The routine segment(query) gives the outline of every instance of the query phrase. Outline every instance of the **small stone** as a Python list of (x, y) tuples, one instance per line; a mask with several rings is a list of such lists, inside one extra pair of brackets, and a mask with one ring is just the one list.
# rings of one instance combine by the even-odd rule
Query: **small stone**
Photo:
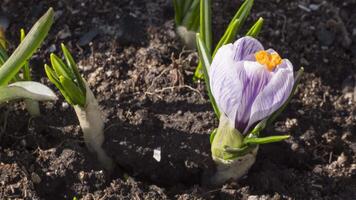
[(311, 9), (303, 5), (299, 4), (298, 7), (299, 8), (302, 10), (306, 11), (307, 12), (311, 12)]
[(247, 200), (258, 200), (259, 199), (258, 196), (254, 195), (249, 195), (251, 196), (248, 196)]
[(342, 135), (341, 139), (345, 141), (346, 140), (351, 139), (352, 135), (351, 132), (346, 132)]
[(342, 165), (347, 161), (347, 156), (344, 155), (344, 153), (340, 153), (342, 154), (337, 158), (337, 164), (341, 166)]
[(87, 32), (79, 39), (78, 43), (80, 46), (84, 46), (89, 44), (98, 34), (99, 36), (100, 31), (98, 29), (94, 28)]
[(41, 179), (37, 173), (33, 172), (31, 174), (31, 179), (33, 183), (38, 184), (41, 182)]
[(159, 147), (155, 149), (154, 148), (153, 157), (157, 162), (159, 162), (161, 161), (161, 147)]
[(49, 52), (52, 53), (56, 51), (56, 47), (53, 43), (48, 49)]
[(110, 77), (113, 73), (113, 72), (114, 71), (110, 70), (104, 73), (106, 73), (106, 76)]
[(294, 143), (291, 145), (291, 149), (294, 151), (296, 151), (299, 147), (300, 146), (296, 143)]
[(85, 177), (85, 172), (84, 171), (80, 171), (78, 175), (79, 180), (83, 182), (86, 176)]
[(304, 66), (308, 66), (310, 64), (308, 60), (303, 57), (300, 59), (301, 64)]
[(317, 33), (317, 37), (321, 45), (325, 46), (329, 46), (334, 43), (335, 37), (335, 33), (326, 29), (325, 27), (321, 27)]
[(309, 7), (310, 10), (315, 11), (319, 9), (320, 7), (320, 5), (316, 4), (310, 4)]
[(62, 102), (62, 107), (63, 109), (67, 109), (69, 106), (70, 105), (66, 102)]
[(59, 39), (63, 40), (71, 36), (72, 35), (70, 31), (68, 26), (66, 24), (63, 30), (62, 28), (61, 32), (60, 30), (57, 35)]
[(0, 18), (0, 27), (4, 29), (5, 30), (9, 27), (10, 21), (8, 17), (4, 15), (1, 15)]

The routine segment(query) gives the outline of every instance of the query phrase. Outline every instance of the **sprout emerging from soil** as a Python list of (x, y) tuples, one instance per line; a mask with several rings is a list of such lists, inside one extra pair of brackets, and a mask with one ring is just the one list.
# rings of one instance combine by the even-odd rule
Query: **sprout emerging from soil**
[[(36, 82), (30, 81), (28, 64), (28, 60), (38, 48), (46, 36), (53, 22), (54, 13), (51, 7), (36, 23), (32, 28), (27, 36), (25, 38), (24, 31), (21, 37), (21, 41), (22, 41), (10, 57), (7, 54), (5, 48), (6, 48), (5, 29), (0, 27), (0, 100), (0, 104), (8, 101), (20, 99), (25, 99), (26, 105), (30, 105), (27, 110), (34, 112), (30, 114), (36, 114), (39, 112), (38, 101), (54, 100), (57, 98), (54, 94), (48, 87)], [(18, 74), (23, 67), (24, 72), (22, 79)], [(9, 85), (9, 82), (15, 82)]]
[(58, 57), (54, 54), (51, 54), (50, 58), (52, 67), (45, 65), (45, 70), (49, 79), (60, 91), (68, 103), (74, 107), (77, 116), (84, 135), (84, 140), (88, 149), (96, 154), (98, 159), (107, 170), (111, 170), (113, 166), (112, 160), (106, 154), (102, 147), (104, 140), (104, 120), (100, 109), (97, 100), (85, 81), (79, 73), (77, 66), (72, 56), (64, 44), (60, 44), (62, 49), (66, 63), (65, 63)]
[(292, 63), (287, 59), (282, 59), (277, 52), (271, 49), (265, 50), (260, 42), (253, 38), (248, 36), (241, 38), (234, 43), (225, 45), (220, 48), (210, 66), (210, 59), (205, 50), (205, 45), (198, 33), (197, 39), (199, 52), (203, 61), (208, 87), (209, 95), (220, 119), (219, 126), (212, 134), (210, 139), (212, 146), (211, 145), (212, 156), (217, 166), (217, 172), (211, 179), (211, 184), (221, 184), (230, 179), (237, 179), (246, 174), (255, 161), (259, 145), (273, 142), (277, 142), (288, 138), (288, 135), (260, 137), (260, 133), (267, 125), (273, 121), (276, 117), (287, 105), (295, 91), (303, 70), (302, 68), (295, 77), (294, 75)]
[[(5, 38), (5, 29), (0, 27), (0, 55), (0, 68), (9, 57), (7, 54), (6, 49), (6, 44), (7, 42)], [(22, 68), (22, 76), (20, 75), (20, 71), (16, 74), (12, 81), (12, 82), (27, 81), (31, 81), (32, 79), (31, 77), (29, 64), (28, 60), (26, 60)], [(40, 115), (40, 110), (38, 101), (36, 101), (33, 99), (28, 98), (24, 100), (26, 109), (27, 109), (31, 116), (35, 117)], [(20, 29), (20, 37), (21, 43), (25, 38), (25, 33), (24, 29)]]
[(184, 44), (190, 49), (195, 49), (196, 44), (195, 37), (196, 32), (198, 32), (199, 28), (199, 4), (200, 0), (173, 0), (175, 12), (176, 31), (178, 35), (181, 39)]

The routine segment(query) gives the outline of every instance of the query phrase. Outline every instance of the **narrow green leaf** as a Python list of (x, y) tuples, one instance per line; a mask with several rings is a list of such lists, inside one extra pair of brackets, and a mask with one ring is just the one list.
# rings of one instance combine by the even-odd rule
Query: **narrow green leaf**
[(248, 138), (246, 137), (243, 142), (244, 144), (249, 145), (257, 145), (270, 143), (277, 142), (287, 139), (291, 136), (289, 135), (280, 135), (278, 136), (273, 136), (257, 138), (253, 137)]
[(74, 104), (69, 96), (65, 91), (63, 87), (60, 82), (59, 78), (53, 70), (46, 64), (45, 65), (45, 70), (46, 74), (49, 79), (60, 91), (63, 96), (70, 105), (74, 105)]
[(191, 6), (195, 0), (182, 0), (182, 18), (184, 18), (184, 17), (187, 13), (191, 7)]
[[(27, 59), (23, 67), (23, 79), (29, 81), (31, 80), (30, 72), (29, 63)], [(26, 35), (24, 29), (20, 29), (20, 41), (23, 42), (23, 39), (24, 41)]]
[(192, 3), (191, 4), (189, 10), (183, 14), (183, 19), (181, 24), (186, 27), (189, 31), (191, 27), (191, 25), (194, 21), (195, 16), (196, 17), (199, 17), (199, 0), (194, 0), (190, 2)]
[(211, 29), (212, 23), (212, 15), (211, 4), (211, 0), (201, 0), (200, 3), (200, 37), (202, 38), (207, 49), (207, 54), (208, 52), (210, 56), (211, 55), (212, 49), (212, 27)]
[(0, 67), (5, 63), (8, 58), (8, 56), (6, 51), (0, 44)]
[(231, 154), (234, 154), (234, 156), (232, 157), (236, 158), (240, 156), (246, 155), (246, 154), (250, 152), (257, 147), (255, 146), (257, 145), (246, 145), (239, 148), (234, 148), (226, 146), (225, 149), (225, 151)]
[(80, 88), (85, 95), (86, 91), (86, 87), (82, 77), (80, 74), (76, 64), (71, 54), (65, 45), (62, 42), (61, 46), (66, 62), (69, 67), (73, 71), (75, 76), (75, 80), (77, 81)]
[(264, 21), (264, 20), (261, 16), (256, 22), (250, 29), (246, 34), (246, 36), (256, 37), (255, 38), (259, 35), (259, 34), (262, 28)]
[(201, 38), (199, 33), (196, 34), (197, 47), (199, 56), (202, 62), (205, 82), (208, 93), (209, 99), (211, 103), (215, 113), (218, 119), (220, 116), (220, 112), (213, 96), (211, 92), (210, 87), (209, 76), (208, 71), (210, 67), (211, 59), (211, 55), (207, 53), (207, 50), (204, 43), (202, 38)]
[[(203, 39), (203, 40), (206, 45), (207, 50), (207, 54), (211, 55), (212, 49), (212, 29), (211, 27), (212, 23), (211, 4), (211, 0), (201, 0), (200, 3), (200, 34)], [(203, 79), (204, 78), (201, 61), (199, 61), (199, 63), (195, 71), (193, 80)]]
[[(245, 0), (244, 2), (236, 13), (232, 20), (230, 22), (226, 30), (223, 35), (220, 39), (213, 52), (212, 57), (213, 58), (220, 47), (224, 45), (232, 42), (243, 25), (247, 18), (250, 12), (253, 5), (254, 0)], [(200, 63), (199, 64), (196, 69), (194, 76), (194, 80), (200, 79), (203, 78), (202, 69), (202, 67)]]
[(53, 24), (54, 12), (51, 7), (35, 24), (31, 29), (27, 36), (25, 38), (23, 42), (21, 42), (14, 52), (9, 58), (3, 65), (0, 69), (0, 85), (7, 85), (10, 80), (15, 76), (22, 67), (25, 62), (30, 58), (40, 45), (48, 33), (51, 26)]
[(211, 132), (210, 137), (210, 143), (211, 145), (217, 132), (217, 129), (215, 129)]
[(182, 16), (182, 12), (181, 8), (182, 6), (178, 4), (180, 4), (183, 2), (180, 0), (173, 0), (173, 4), (175, 13), (175, 20), (176, 26), (179, 26), (181, 23)]
[(85, 97), (83, 93), (77, 85), (69, 79), (63, 76), (59, 76), (60, 82), (64, 89), (66, 93), (70, 98), (74, 105), (78, 105), (82, 107), (86, 106), (85, 105)]
[(67, 78), (67, 79), (74, 80), (75, 78), (75, 77), (70, 68), (57, 56), (53, 53), (51, 53), (50, 58), (53, 69), (54, 69), (58, 76), (63, 76)]
[[(235, 36), (239, 30), (243, 25), (249, 14), (253, 5), (254, 0), (245, 0), (245, 1), (241, 6), (239, 10), (238, 10), (233, 18), (230, 22), (224, 34), (219, 41), (214, 51), (213, 56), (213, 58), (219, 48), (224, 45), (231, 42), (232, 41), (227, 39), (231, 33), (231, 29), (234, 29), (235, 31)], [(232, 28), (236, 22), (236, 20), (239, 20), (236, 27)]]
[[(228, 29), (227, 34), (223, 42), (223, 44), (227, 44), (233, 42), (233, 41), (235, 38), (239, 28), (241, 27), (241, 21), (238, 19), (236, 19), (231, 25)], [(213, 54), (213, 58), (214, 57), (218, 49), (215, 49)]]

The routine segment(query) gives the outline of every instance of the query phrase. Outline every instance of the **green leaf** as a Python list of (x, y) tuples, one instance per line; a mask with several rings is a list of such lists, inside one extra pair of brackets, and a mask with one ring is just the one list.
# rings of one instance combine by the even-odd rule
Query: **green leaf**
[(200, 58), (202, 62), (203, 67), (204, 77), (208, 94), (209, 98), (215, 113), (218, 118), (220, 117), (220, 112), (213, 96), (211, 92), (210, 87), (209, 76), (208, 71), (210, 67), (211, 60), (211, 56), (212, 55), (208, 54), (207, 49), (204, 43), (202, 38), (201, 38), (199, 33), (197, 33), (196, 37), (198, 52)]
[[(253, 5), (254, 0), (245, 0), (245, 1), (241, 6), (239, 10), (238, 10), (233, 18), (230, 22), (224, 34), (218, 43), (218, 44), (215, 48), (213, 55), (214, 56), (219, 48), (224, 45), (230, 43), (231, 43), (232, 39), (230, 40), (226, 39), (232, 34), (230, 33), (232, 29), (234, 29), (236, 34), (243, 25), (249, 14)], [(232, 27), (236, 22), (236, 20), (239, 20), (236, 27)]]
[(69, 96), (65, 91), (63, 87), (60, 82), (59, 78), (55, 72), (46, 64), (45, 65), (45, 71), (47, 76), (52, 83), (59, 89), (61, 93), (69, 104), (71, 105), (75, 105), (74, 104)]
[(71, 80), (63, 76), (59, 76), (60, 82), (63, 88), (66, 93), (70, 98), (72, 103), (75, 105), (80, 105), (78, 106), (84, 107), (86, 102), (85, 94), (83, 94), (83, 93), (77, 85)]
[[(227, 34), (225, 38), (224, 39), (223, 44), (227, 44), (233, 42), (233, 41), (236, 36), (238, 30), (241, 25), (241, 21), (238, 19), (236, 19), (229, 27), (227, 31)], [(213, 58), (217, 52), (218, 49), (215, 49), (213, 54)]]
[(8, 101), (20, 99), (30, 99), (38, 101), (45, 101), (56, 100), (57, 98), (53, 91), (46, 86), (40, 83), (31, 81), (20, 81), (11, 84), (7, 86), (4, 86), (0, 87), (0, 104), (5, 102)]
[(261, 16), (256, 22), (250, 29), (247, 33), (246, 36), (256, 37), (254, 38), (256, 38), (259, 34), (262, 28), (264, 20)]
[(67, 79), (74, 80), (75, 78), (75, 77), (73, 73), (65, 63), (58, 57), (53, 53), (51, 53), (50, 58), (52, 66), (54, 70), (58, 76), (63, 76), (67, 78)]
[(5, 63), (8, 58), (8, 54), (7, 54), (5, 49), (0, 45), (0, 67)]
[[(203, 40), (206, 45), (207, 50), (207, 54), (211, 55), (212, 49), (212, 30), (211, 26), (212, 24), (211, 20), (212, 16), (211, 12), (211, 0), (201, 0), (200, 3), (200, 29), (199, 33), (200, 33)], [(203, 79), (204, 78), (201, 61), (199, 61), (199, 63), (195, 71), (193, 80)]]
[(211, 132), (210, 137), (210, 143), (211, 145), (217, 132), (217, 129), (215, 129)]
[(235, 148), (226, 146), (225, 149), (226, 152), (232, 154), (231, 158), (230, 159), (236, 158), (241, 156), (245, 155), (250, 152), (257, 147), (255, 146), (257, 145), (246, 145), (239, 148)]
[(176, 26), (179, 26), (181, 24), (182, 16), (182, 0), (173, 0), (173, 2), (175, 13), (175, 18)]
[(69, 67), (73, 71), (75, 76), (75, 80), (77, 81), (80, 88), (83, 92), (84, 94), (86, 93), (86, 89), (85, 84), (81, 75), (80, 74), (76, 64), (71, 54), (64, 44), (62, 42), (61, 46), (66, 62)]
[(212, 21), (211, 0), (201, 0), (200, 3), (200, 37), (202, 38), (207, 49), (207, 53), (210, 55), (211, 55), (212, 45), (212, 27), (211, 29)]
[[(253, 5), (254, 0), (245, 0), (244, 2), (236, 13), (232, 20), (230, 22), (222, 37), (221, 37), (212, 54), (213, 59), (215, 55), (220, 47), (224, 45), (232, 42), (243, 25), (247, 18), (250, 12)], [(203, 78), (203, 73), (201, 64), (199, 62), (199, 64), (196, 69), (194, 76), (194, 80), (200, 79)]]
[[(27, 59), (23, 67), (23, 79), (29, 81), (31, 80), (30, 72), (29, 63)], [(26, 35), (24, 29), (20, 29), (20, 40), (22, 43)]]
[(257, 138), (255, 137), (245, 137), (243, 141), (244, 144), (249, 145), (257, 145), (270, 143), (277, 142), (287, 139), (291, 136), (289, 135), (282, 135), (278, 136), (273, 136)]
[(26, 61), (30, 58), (40, 45), (48, 33), (51, 26), (53, 24), (54, 12), (51, 7), (35, 24), (31, 29), (29, 33), (16, 49), (12, 55), (9, 58), (3, 65), (0, 69), (0, 85), (7, 85), (11, 79), (15, 76), (22, 67)]
[[(195, 18), (199, 18), (199, 0), (192, 0), (188, 11), (184, 13), (183, 12), (183, 17), (181, 25), (185, 26), (188, 30), (192, 30), (192, 29), (191, 29), (194, 23), (195, 19)], [(195, 30), (193, 30), (193, 31), (197, 31)]]

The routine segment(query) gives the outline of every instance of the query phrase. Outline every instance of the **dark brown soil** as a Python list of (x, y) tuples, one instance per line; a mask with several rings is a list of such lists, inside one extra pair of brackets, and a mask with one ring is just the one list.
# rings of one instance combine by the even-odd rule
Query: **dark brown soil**
[[(201, 179), (214, 169), (210, 153), (209, 133), (218, 125), (206, 94), (204, 83), (193, 83), (192, 77), (198, 58), (195, 52), (186, 50), (179, 41), (174, 31), (172, 4), (167, 0), (141, 1), (137, 0), (103, 1), (78, 0), (42, 1), (38, 0), (20, 1), (3, 0), (0, 4), (2, 12), (9, 16), (11, 24), (7, 33), (13, 49), (18, 42), (18, 29), (24, 27), (28, 30), (35, 20), (51, 6), (56, 10), (56, 21), (44, 45), (32, 60), (34, 79), (50, 85), (44, 75), (43, 60), (48, 62), (49, 52), (60, 53), (58, 47), (61, 42), (68, 44), (90, 86), (96, 95), (107, 118), (105, 149), (118, 165), (113, 174), (108, 174), (87, 150), (73, 109), (63, 102), (63, 98), (54, 103), (41, 103), (42, 116), (33, 120), (24, 110), (22, 102), (1, 108), (0, 127), (0, 199), (70, 199), (74, 197), (86, 199), (307, 199), (356, 199), (356, 16), (356, 0), (347, 0), (340, 2), (315, 0), (293, 1), (268, 1), (256, 0), (248, 25), (261, 16), (265, 18), (265, 24), (260, 38), (266, 47), (272, 47), (293, 62), (296, 70), (303, 65), (306, 71), (297, 94), (286, 110), (273, 125), (265, 131), (265, 135), (290, 133), (292, 137), (284, 142), (261, 146), (256, 162), (247, 176), (236, 182), (230, 182), (221, 187), (211, 188), (201, 184)], [(241, 1), (235, 0), (227, 1), (215, 0), (214, 5), (214, 34), (220, 36)], [(157, 161), (152, 155), (155, 150), (161, 151), (161, 160)]]

